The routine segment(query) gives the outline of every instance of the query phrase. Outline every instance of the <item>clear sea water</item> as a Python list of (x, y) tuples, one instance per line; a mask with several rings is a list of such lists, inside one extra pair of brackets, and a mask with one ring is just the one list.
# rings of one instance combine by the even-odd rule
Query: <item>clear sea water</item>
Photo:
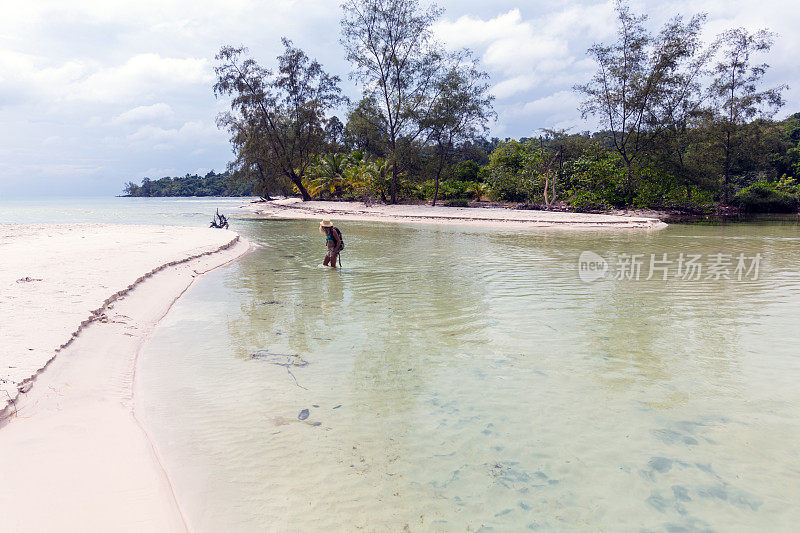
[(58, 198), (36, 199), (0, 199), (0, 224), (67, 223), (107, 223), (161, 225), (189, 225), (208, 226), (218, 207), (223, 214), (233, 213), (239, 206), (256, 199), (252, 198), (202, 198), (198, 197), (176, 198), (139, 198), (111, 197), (109, 198)]
[[(320, 267), (325, 245), (314, 221), (251, 220), (234, 214), (232, 226), (258, 245), (251, 254), (198, 280), (176, 304), (143, 349), (137, 372), (137, 410), (152, 432), (192, 529), (203, 531), (794, 531), (800, 520), (800, 228), (796, 219), (729, 225), (673, 225), (660, 232), (532, 231), (340, 222), (347, 246), (341, 271)], [(217, 206), (233, 213), (240, 200), (169, 200), (117, 199), (74, 208), (94, 221), (109, 221), (109, 211), (128, 221), (207, 224)], [(579, 256), (591, 250), (609, 261), (610, 273), (589, 283), (579, 276)], [(699, 280), (682, 279), (674, 273), (680, 254), (701, 256), (704, 269)], [(736, 279), (737, 255), (759, 258), (759, 274)], [(642, 254), (641, 276), (613, 277), (634, 254)], [(717, 254), (732, 258), (727, 274), (706, 279)], [(51, 208), (28, 208), (0, 212), (28, 222)], [(672, 261), (665, 281), (660, 270), (647, 281), (651, 256)], [(59, 210), (52, 219), (69, 222), (71, 215)]]

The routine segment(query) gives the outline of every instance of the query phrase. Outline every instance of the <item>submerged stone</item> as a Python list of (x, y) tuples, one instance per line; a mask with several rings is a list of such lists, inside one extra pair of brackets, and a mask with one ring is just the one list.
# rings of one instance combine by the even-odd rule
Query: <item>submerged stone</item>
[(292, 367), (290, 366), (301, 367), (306, 366), (308, 363), (302, 359), (299, 355), (293, 354), (284, 354), (274, 353), (265, 349), (261, 349), (250, 355), (252, 358), (262, 360), (268, 363), (286, 367)]
[(670, 459), (662, 457), (654, 457), (649, 461), (648, 465), (651, 469), (660, 473), (664, 473), (668, 471), (672, 468), (673, 461)]

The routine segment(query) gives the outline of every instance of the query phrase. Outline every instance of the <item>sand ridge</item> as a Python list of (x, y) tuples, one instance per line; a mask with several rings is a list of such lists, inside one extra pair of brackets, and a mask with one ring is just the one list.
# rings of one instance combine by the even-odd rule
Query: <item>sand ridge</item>
[(497, 227), (513, 229), (555, 228), (568, 229), (635, 229), (656, 230), (666, 227), (665, 223), (656, 218), (616, 215), (514, 209), (498, 207), (448, 207), (399, 204), (395, 205), (377, 204), (367, 205), (361, 202), (303, 201), (298, 198), (282, 198), (269, 201), (255, 202), (241, 206), (242, 210), (264, 218), (279, 218), (302, 219), (331, 218), (343, 220), (401, 223), (446, 224)]
[(0, 421), (11, 413), (10, 402), (17, 398), (19, 391), (27, 391), (36, 375), (91, 322), (103, 319), (105, 307), (134, 286), (161, 269), (195, 257), (216, 252), (233, 245), (238, 237), (234, 232), (203, 228), (152, 226), (127, 226), (103, 224), (43, 224), (39, 225), (0, 225), (0, 338)]
[[(59, 351), (38, 374), (33, 386), (6, 409), (7, 418), (0, 432), (0, 512), (4, 529), (15, 531), (186, 531), (186, 523), (155, 446), (136, 416), (133, 399), (136, 360), (143, 343), (170, 308), (199, 275), (234, 260), (249, 251), (252, 245), (232, 232), (197, 228), (160, 228), (84, 225), (70, 229), (49, 226), (7, 228), (32, 241), (44, 234), (46, 242), (74, 262), (70, 265), (47, 263), (30, 280), (90, 270), (94, 264), (95, 276), (83, 282), (87, 305), (96, 294), (107, 293), (117, 282), (131, 283), (106, 297), (102, 306)], [(94, 242), (79, 248), (84, 251), (102, 248), (104, 260), (93, 254), (73, 255), (76, 251), (63, 251), (79, 239)], [(53, 320), (54, 309), (40, 301), (39, 316)], [(155, 238), (164, 246), (151, 249), (146, 240)], [(108, 247), (128, 247), (132, 250), (110, 253)], [(62, 322), (73, 324), (74, 314), (68, 314)], [(104, 273), (116, 267), (121, 271), (102, 277)], [(94, 291), (91, 283), (103, 285), (102, 291)], [(36, 329), (37, 322), (27, 323), (28, 329)], [(29, 259), (27, 267), (37, 264)]]

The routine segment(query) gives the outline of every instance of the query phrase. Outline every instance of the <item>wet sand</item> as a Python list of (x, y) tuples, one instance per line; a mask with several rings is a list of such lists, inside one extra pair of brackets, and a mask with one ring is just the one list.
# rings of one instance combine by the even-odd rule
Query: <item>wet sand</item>
[(2, 358), (0, 368), (3, 401), (0, 405), (0, 515), (9, 531), (185, 531), (185, 523), (157, 453), (133, 410), (134, 363), (143, 342), (170, 308), (197, 277), (246, 253), (251, 245), (230, 231), (190, 228), (83, 224), (79, 225), (0, 225), (0, 246), (4, 260), (0, 269), (0, 283), (3, 287), (0, 309)]

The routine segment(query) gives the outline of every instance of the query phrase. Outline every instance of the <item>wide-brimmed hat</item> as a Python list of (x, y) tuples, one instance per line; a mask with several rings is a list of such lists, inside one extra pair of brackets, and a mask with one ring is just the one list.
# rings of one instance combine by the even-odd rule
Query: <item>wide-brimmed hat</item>
[(323, 227), (332, 227), (333, 225), (331, 221), (327, 219), (325, 219), (321, 221), (320, 226)]

